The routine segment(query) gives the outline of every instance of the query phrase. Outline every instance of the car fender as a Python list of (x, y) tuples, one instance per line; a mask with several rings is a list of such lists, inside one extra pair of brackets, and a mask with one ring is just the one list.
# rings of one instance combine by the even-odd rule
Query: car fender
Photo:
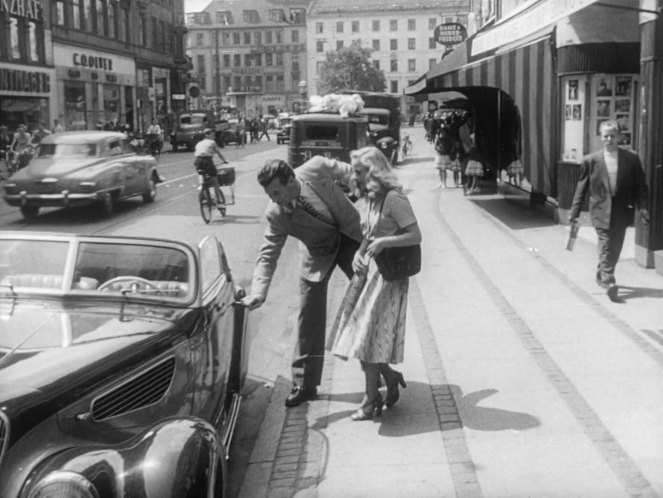
[(141, 496), (167, 498), (193, 498), (203, 496), (223, 496), (223, 490), (214, 492), (215, 482), (224, 483), (225, 468), (224, 450), (214, 427), (204, 420), (195, 418), (178, 418), (163, 421), (141, 434), (124, 443), (107, 448), (95, 447), (77, 447), (57, 454), (38, 467), (28, 480), (28, 484), (21, 493), (21, 498), (27, 497), (31, 489), (52, 472), (61, 471), (75, 472), (86, 477), (98, 490), (100, 498), (113, 498), (127, 496)]

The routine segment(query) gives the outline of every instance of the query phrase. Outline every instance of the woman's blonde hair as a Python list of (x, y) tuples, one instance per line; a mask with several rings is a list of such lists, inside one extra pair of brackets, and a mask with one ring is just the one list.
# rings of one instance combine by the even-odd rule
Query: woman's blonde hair
[[(387, 158), (380, 150), (373, 146), (367, 146), (351, 152), (351, 163), (354, 168), (358, 166), (367, 170), (366, 181), (371, 180), (379, 185), (384, 192), (390, 190), (403, 188), (395, 174)], [(366, 194), (363, 190), (357, 188), (357, 195), (361, 197)]]

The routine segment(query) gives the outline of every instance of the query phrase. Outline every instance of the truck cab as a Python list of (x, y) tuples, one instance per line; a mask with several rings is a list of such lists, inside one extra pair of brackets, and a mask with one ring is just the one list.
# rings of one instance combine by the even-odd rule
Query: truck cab
[(171, 136), (171, 144), (173, 152), (177, 152), (182, 145), (188, 150), (193, 150), (195, 144), (203, 138), (205, 129), (210, 128), (215, 129), (215, 140), (220, 147), (224, 147), (224, 130), (228, 129), (230, 125), (226, 119), (217, 119), (213, 111), (209, 110), (188, 110), (177, 114)]

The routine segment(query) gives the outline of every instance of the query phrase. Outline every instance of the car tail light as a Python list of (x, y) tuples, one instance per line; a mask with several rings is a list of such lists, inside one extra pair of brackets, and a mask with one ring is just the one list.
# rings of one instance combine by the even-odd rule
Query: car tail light
[(83, 476), (77, 473), (68, 471), (58, 471), (50, 474), (40, 481), (32, 490), (27, 498), (60, 498), (64, 497), (71, 498), (99, 498), (99, 494), (94, 486)]

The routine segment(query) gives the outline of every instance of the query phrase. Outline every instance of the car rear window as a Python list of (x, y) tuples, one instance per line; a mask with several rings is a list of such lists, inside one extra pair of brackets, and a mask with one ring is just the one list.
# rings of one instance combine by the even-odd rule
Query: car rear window
[(339, 131), (338, 127), (334, 126), (324, 125), (317, 125), (315, 126), (309, 126), (305, 128), (305, 139), (315, 141), (339, 141)]
[(37, 153), (38, 157), (51, 157), (74, 158), (93, 157), (97, 155), (97, 145), (95, 144), (84, 143), (78, 144), (63, 144), (51, 143), (49, 144), (40, 144)]
[(184, 115), (180, 116), (180, 124), (196, 124), (198, 125), (207, 123), (207, 114), (198, 113), (196, 114)]

